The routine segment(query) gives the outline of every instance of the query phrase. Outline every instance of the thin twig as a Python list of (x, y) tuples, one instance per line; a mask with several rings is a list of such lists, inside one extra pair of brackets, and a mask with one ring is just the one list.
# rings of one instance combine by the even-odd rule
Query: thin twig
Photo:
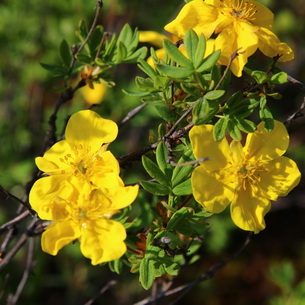
[(304, 116), (304, 113), (302, 111), (304, 110), (305, 106), (305, 97), (301, 105), (297, 111), (290, 115), (289, 116), (284, 122), (285, 125), (289, 125), (292, 121), (300, 117)]
[(118, 281), (112, 280), (110, 281), (101, 289), (100, 290), (98, 293), (85, 303), (84, 305), (92, 305), (99, 297), (105, 293), (108, 289), (117, 284), (117, 282)]
[(240, 54), (245, 53), (243, 52), (237, 52), (242, 48), (238, 48), (231, 56), (228, 64), (222, 76), (217, 85), (216, 85), (214, 90), (217, 90), (220, 86), (224, 80), (230, 69), (232, 63), (235, 58)]
[(26, 210), (26, 211), (7, 222), (0, 227), (0, 233), (6, 230), (13, 225), (21, 221), (25, 218), (30, 215), (30, 211), (28, 210)]
[(145, 103), (144, 103), (140, 105), (129, 112), (127, 114), (123, 119), (118, 125), (120, 127), (121, 127), (127, 122), (131, 119), (145, 107), (148, 105)]
[(247, 246), (250, 242), (253, 234), (251, 231), (248, 235), (241, 247), (226, 260), (222, 260), (209, 268), (200, 276), (194, 281), (180, 286), (173, 289), (167, 291), (163, 291), (153, 299), (149, 297), (141, 301), (134, 304), (135, 305), (146, 305), (151, 304), (156, 301), (169, 296), (174, 295), (181, 292), (182, 294), (170, 305), (174, 304), (182, 297), (187, 293), (195, 286), (201, 282), (211, 279), (213, 277), (220, 271), (229, 263), (238, 257), (240, 254)]
[(16, 201), (21, 204), (33, 215), (35, 215), (35, 212), (33, 211), (28, 203), (15, 196), (6, 190), (1, 186), (0, 187), (0, 192), (4, 194), (6, 197), (6, 201), (9, 198), (14, 200), (15, 201)]
[(33, 254), (34, 250), (35, 240), (34, 238), (31, 238), (29, 241), (28, 253), (27, 258), (26, 264), (22, 278), (17, 288), (15, 295), (13, 295), (9, 296), (8, 300), (7, 305), (15, 305), (17, 302), (22, 292), (30, 274), (32, 270), (33, 266)]
[(22, 234), (19, 239), (14, 246), (6, 255), (0, 263), (0, 271), (4, 269), (4, 268), (10, 261), (14, 256), (20, 249), (24, 244), (26, 242), (30, 235), (29, 233), (34, 229), (37, 223), (37, 221), (35, 218), (28, 227), (25, 233)]
[(90, 29), (87, 36), (81, 45), (76, 51), (73, 56), (72, 59), (69, 70), (69, 74), (71, 74), (72, 71), (77, 58), (76, 58), (77, 56), (82, 50), (88, 41), (93, 32), (95, 27), (97, 23), (98, 18), (102, 7), (103, 6), (103, 2), (100, 0), (97, 1), (97, 6), (95, 16)]
[(202, 158), (201, 158), (194, 160), (186, 162), (181, 163), (177, 163), (171, 160), (169, 163), (173, 166), (180, 167), (191, 165), (198, 163), (208, 161), (206, 160), (210, 160), (213, 158), (208, 157), (204, 157)]
[(292, 83), (297, 85), (302, 91), (305, 91), (305, 84), (304, 84), (296, 79), (292, 77), (289, 75), (287, 75), (287, 80)]

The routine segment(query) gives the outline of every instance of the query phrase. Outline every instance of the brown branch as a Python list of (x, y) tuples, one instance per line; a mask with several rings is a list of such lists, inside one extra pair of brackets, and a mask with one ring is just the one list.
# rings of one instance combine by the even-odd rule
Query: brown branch
[(304, 116), (303, 109), (304, 111), (305, 105), (305, 97), (301, 105), (297, 111), (290, 115), (288, 117), (283, 123), (286, 125), (290, 125), (291, 122), (296, 119), (300, 117)]
[(14, 246), (6, 255), (0, 263), (0, 271), (4, 269), (6, 265), (7, 265), (17, 252), (18, 252), (28, 239), (29, 237), (33, 232), (38, 222), (35, 218), (31, 223), (26, 230), (26, 232), (21, 235), (19, 239)]
[(69, 75), (70, 75), (72, 71), (74, 66), (77, 59), (77, 56), (82, 50), (90, 38), (90, 37), (92, 34), (96, 25), (103, 3), (101, 0), (98, 0), (97, 3), (95, 16), (90, 29), (87, 36), (79, 48), (77, 48), (76, 52), (75, 52), (70, 65), (69, 71)]
[(135, 108), (129, 112), (127, 114), (123, 119), (118, 125), (120, 127), (121, 127), (131, 119), (145, 107), (148, 105), (145, 103), (144, 103), (140, 105)]
[(304, 84), (301, 82), (297, 80), (289, 75), (287, 75), (287, 80), (292, 83), (296, 85), (303, 91), (305, 91), (305, 84)]
[(151, 304), (156, 301), (164, 298), (181, 292), (182, 293), (175, 301), (169, 304), (174, 304), (187, 293), (195, 286), (200, 283), (207, 280), (211, 279), (229, 263), (238, 257), (240, 254), (247, 246), (250, 242), (253, 234), (251, 231), (248, 235), (241, 247), (226, 260), (221, 261), (208, 268), (205, 272), (194, 281), (177, 287), (173, 289), (167, 291), (163, 291), (158, 295), (154, 298), (149, 297), (141, 301), (134, 304), (135, 305), (146, 305)]
[(34, 238), (31, 238), (29, 241), (28, 253), (27, 258), (25, 269), (21, 280), (17, 288), (15, 295), (10, 295), (8, 299), (7, 305), (15, 305), (17, 302), (22, 292), (30, 274), (32, 270), (33, 266), (33, 254), (34, 250), (35, 240)]
[(245, 53), (243, 52), (237, 52), (242, 48), (238, 48), (231, 56), (228, 64), (222, 76), (217, 85), (216, 85), (214, 90), (217, 90), (220, 86), (224, 80), (228, 73), (230, 69), (232, 63), (235, 58), (240, 54)]
[(4, 194), (6, 197), (6, 201), (9, 198), (15, 201), (16, 201), (22, 205), (28, 210), (30, 214), (35, 215), (35, 212), (33, 211), (28, 203), (29, 202), (26, 202), (15, 196), (6, 190), (1, 186), (0, 187), (0, 192)]
[(108, 289), (117, 284), (117, 282), (118, 281), (112, 280), (110, 281), (101, 289), (100, 290), (98, 293), (85, 303), (84, 305), (92, 305), (99, 297), (105, 293)]
[(7, 222), (0, 227), (0, 233), (6, 230), (13, 225), (21, 221), (25, 218), (30, 215), (30, 211), (28, 210), (25, 211), (19, 215)]

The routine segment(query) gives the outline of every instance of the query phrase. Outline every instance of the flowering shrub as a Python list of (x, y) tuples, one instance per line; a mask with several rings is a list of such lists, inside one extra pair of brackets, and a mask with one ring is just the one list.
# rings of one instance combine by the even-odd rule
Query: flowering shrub
[[(164, 285), (179, 276), (184, 268), (200, 259), (209, 232), (214, 230), (209, 218), (230, 206), (231, 217), (236, 229), (258, 233), (266, 227), (265, 216), (278, 197), (287, 196), (300, 182), (301, 174), (296, 163), (284, 155), (289, 145), (289, 130), (286, 126), (299, 117), (303, 106), (295, 111), (284, 123), (269, 107), (273, 100), (282, 98), (277, 87), (294, 79), (276, 67), (278, 61), (291, 61), (295, 53), (272, 32), (273, 14), (268, 8), (258, 2), (250, 0), (193, 0), (186, 3), (173, 21), (164, 26), (171, 36), (162, 35), (152, 31), (139, 31), (126, 25), (117, 33), (109, 32), (96, 24), (103, 2), (97, 1), (96, 16), (89, 30), (82, 20), (76, 32), (80, 43), (72, 48), (64, 39), (60, 46), (61, 63), (41, 65), (53, 75), (65, 81), (50, 119), (42, 154), (35, 159), (37, 170), (29, 183), (27, 197), (18, 200), (23, 206), (24, 215), (2, 226), (3, 231), (31, 216), (32, 220), (23, 239), (41, 235), (41, 249), (54, 256), (64, 247), (78, 241), (81, 253), (95, 265), (108, 263), (112, 272), (125, 273), (124, 265), (133, 273), (137, 273), (143, 289), (150, 289), (158, 277), (163, 288), (152, 298), (152, 302), (164, 297), (170, 288)], [(116, 124), (116, 116), (92, 107), (96, 104), (107, 103), (108, 87), (115, 91), (114, 70), (119, 73), (122, 64), (139, 66), (141, 76), (136, 76), (134, 89), (123, 88), (124, 94), (140, 103)], [(137, 116), (145, 120), (144, 107), (154, 110), (158, 118), (153, 120), (152, 133), (143, 147), (131, 144), (117, 134)], [(58, 115), (65, 104), (81, 91), (90, 109), (72, 110), (64, 123), (64, 134), (58, 134)], [(270, 68), (252, 70), (247, 65), (249, 56), (255, 57), (257, 49), (270, 59)], [(23, 245), (21, 238), (0, 263), (3, 269)], [(228, 261), (211, 268), (199, 277), (198, 282), (210, 278), (226, 265)], [(138, 47), (138, 41), (154, 44), (148, 55), (146, 46)], [(146, 131), (138, 127), (130, 137), (141, 135)], [(115, 147), (119, 142), (122, 149), (118, 154)], [(122, 101), (112, 100), (109, 108)], [(186, 290), (194, 284), (190, 283), (181, 289)], [(238, 91), (232, 84), (232, 80), (238, 84)], [(15, 196), (6, 191), (7, 195), (16, 200)], [(249, 235), (242, 249), (249, 243)]]

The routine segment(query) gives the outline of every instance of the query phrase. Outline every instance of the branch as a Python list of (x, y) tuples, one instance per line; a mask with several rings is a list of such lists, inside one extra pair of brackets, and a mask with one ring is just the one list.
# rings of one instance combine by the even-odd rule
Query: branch
[(195, 286), (200, 283), (207, 280), (211, 279), (213, 277), (220, 271), (229, 263), (238, 257), (240, 254), (247, 246), (250, 242), (253, 234), (254, 233), (250, 232), (241, 247), (226, 260), (222, 260), (209, 268), (200, 276), (195, 281), (188, 283), (167, 291), (160, 292), (160, 294), (153, 298), (149, 297), (141, 301), (134, 304), (135, 305), (146, 305), (151, 304), (156, 301), (169, 296), (176, 294), (180, 292), (182, 293), (175, 301), (169, 304), (174, 304), (187, 293)]
[(9, 198), (14, 199), (12, 200), (16, 201), (22, 205), (28, 210), (31, 215), (35, 215), (35, 212), (33, 211), (28, 203), (15, 196), (6, 190), (1, 186), (0, 187), (0, 192), (3, 193), (6, 197), (6, 201)]
[(38, 223), (38, 222), (35, 218), (27, 228), (25, 233), (23, 233), (12, 249), (9, 251), (0, 263), (0, 271), (5, 268), (5, 267), (25, 243), (29, 237), (32, 233)]
[(117, 284), (118, 283), (114, 280), (109, 281), (101, 290), (100, 288), (100, 291), (98, 293), (85, 303), (84, 305), (90, 305), (94, 303), (99, 297), (105, 293), (108, 289)]
[(7, 222), (0, 227), (0, 233), (6, 230), (13, 225), (21, 221), (29, 215), (30, 215), (30, 211), (28, 210), (26, 210), (26, 211)]
[(305, 106), (305, 97), (301, 105), (298, 110), (289, 116), (284, 122), (285, 125), (290, 125), (291, 122), (296, 119), (305, 115), (304, 114), (302, 111), (304, 110)]
[(145, 107), (148, 105), (145, 103), (144, 103), (140, 105), (129, 112), (127, 114), (119, 124), (118, 123), (119, 128), (121, 127), (127, 122), (131, 119), (139, 112)]
[(22, 292), (30, 274), (32, 270), (33, 266), (33, 256), (35, 241), (36, 240), (32, 238), (29, 242), (28, 254), (25, 269), (22, 278), (17, 288), (15, 295), (10, 295), (8, 299), (7, 305), (15, 305), (17, 302)]
[(221, 84), (224, 80), (230, 69), (231, 65), (233, 61), (239, 54), (243, 54), (245, 52), (237, 52), (242, 48), (238, 48), (231, 56), (228, 64), (222, 76), (217, 85), (216, 85), (214, 90), (217, 90), (220, 86)]

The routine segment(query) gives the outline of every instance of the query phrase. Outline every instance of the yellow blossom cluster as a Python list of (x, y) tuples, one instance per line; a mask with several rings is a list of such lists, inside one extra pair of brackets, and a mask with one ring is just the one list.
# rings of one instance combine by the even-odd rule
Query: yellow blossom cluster
[(174, 20), (165, 26), (165, 30), (183, 39), (188, 30), (193, 29), (198, 35), (203, 34), (208, 39), (215, 36), (215, 50), (221, 50), (221, 55), (219, 61), (220, 65), (228, 65), (233, 54), (238, 51), (238, 55), (233, 61), (231, 65), (231, 69), (234, 74), (240, 78), (243, 68), (247, 62), (249, 57), (258, 49), (265, 55), (269, 57), (279, 57), (279, 61), (289, 61), (294, 58), (294, 54), (292, 50), (286, 43), (282, 43), (276, 35), (272, 31), (274, 15), (268, 8), (258, 2), (251, 0), (193, 0), (185, 5)]
[(299, 183), (301, 175), (295, 162), (287, 157), (282, 156), (288, 148), (289, 136), (284, 124), (274, 120), (275, 125), (273, 131), (267, 133), (264, 129), (264, 123), (260, 123), (254, 133), (248, 134), (244, 148), (239, 141), (232, 141), (230, 145), (226, 139), (216, 143), (213, 137), (213, 125), (206, 125), (194, 126), (190, 132), (190, 139), (194, 154), (197, 159), (206, 158), (192, 173), (192, 184), (194, 199), (208, 211), (215, 213), (221, 213), (229, 204), (231, 208), (231, 217), (235, 224), (242, 229), (257, 233), (265, 228), (264, 216), (271, 208), (270, 200), (276, 201), (279, 196), (285, 196)]
[(42, 235), (42, 249), (49, 254), (56, 255), (61, 248), (75, 240), (79, 240), (82, 254), (91, 259), (93, 265), (113, 260), (122, 256), (126, 250), (125, 240), (126, 234), (124, 226), (119, 222), (111, 219), (112, 216), (131, 204), (136, 198), (138, 191), (138, 186), (125, 186), (119, 175), (120, 170), (118, 162), (111, 152), (107, 150), (107, 144), (113, 141), (117, 136), (118, 128), (115, 122), (103, 118), (93, 111), (85, 110), (72, 115), (65, 130), (65, 139), (56, 143), (41, 157), (36, 157), (36, 163), (39, 169), (47, 175), (37, 181), (33, 186), (30, 193), (30, 204), (41, 219), (52, 221)]

